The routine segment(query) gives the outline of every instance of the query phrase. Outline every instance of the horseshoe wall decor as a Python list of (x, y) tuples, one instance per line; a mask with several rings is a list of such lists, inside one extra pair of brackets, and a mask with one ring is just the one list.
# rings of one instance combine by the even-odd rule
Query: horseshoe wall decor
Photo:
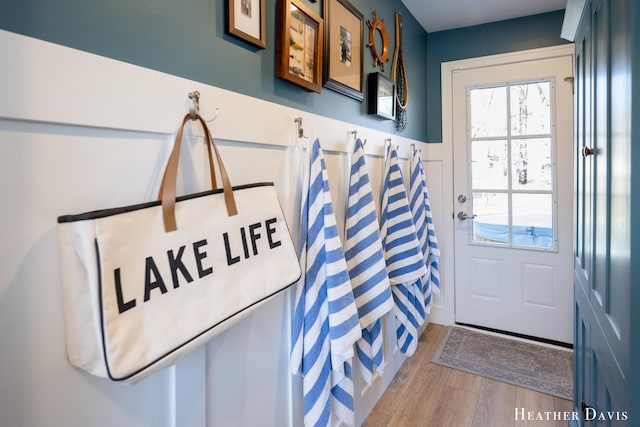
[[(380, 20), (378, 17), (376, 9), (373, 12), (374, 20), (372, 21), (368, 19), (367, 23), (369, 27), (369, 42), (367, 45), (370, 49), (374, 59), (373, 64), (374, 67), (380, 66), (382, 72), (385, 71), (384, 63), (389, 61), (388, 54), (388, 37), (384, 23), (384, 19)], [(377, 30), (379, 32), (382, 39), (382, 53), (378, 52), (375, 42), (375, 34)]]

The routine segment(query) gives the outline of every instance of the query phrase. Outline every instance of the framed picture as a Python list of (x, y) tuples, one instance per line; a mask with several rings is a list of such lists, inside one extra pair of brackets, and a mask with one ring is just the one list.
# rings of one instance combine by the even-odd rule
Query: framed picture
[(289, 81), (310, 91), (320, 93), (322, 85), (322, 60), (323, 20), (309, 9), (299, 0), (277, 0), (276, 54), (276, 77)]
[(377, 72), (368, 74), (367, 87), (368, 95), (367, 110), (368, 114), (373, 114), (386, 119), (395, 119), (395, 86), (393, 82), (381, 73)]
[(266, 48), (265, 9), (265, 0), (226, 0), (227, 4), (227, 33), (247, 42), (257, 47), (262, 48)]
[(363, 15), (351, 4), (346, 0), (324, 0), (324, 20), (325, 24), (323, 85), (328, 88), (360, 101), (364, 100), (363, 89)]

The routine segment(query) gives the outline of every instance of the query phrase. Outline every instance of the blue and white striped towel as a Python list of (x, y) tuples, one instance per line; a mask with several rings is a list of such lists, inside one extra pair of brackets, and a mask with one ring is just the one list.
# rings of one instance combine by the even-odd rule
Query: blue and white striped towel
[(383, 359), (383, 342), (381, 322), (380, 318), (393, 309), (393, 300), (383, 252), (372, 189), (366, 168), (363, 144), (359, 138), (355, 144), (351, 165), (345, 226), (345, 255), (362, 329), (362, 337), (356, 344), (356, 353), (360, 362), (360, 374), (369, 385), (372, 381), (375, 370), (382, 375)]
[(439, 259), (440, 255), (432, 216), (424, 168), (422, 163), (421, 150), (414, 148), (411, 158), (410, 167), (410, 204), (417, 235), (424, 257), (428, 272), (421, 280), (427, 314), (429, 313), (432, 305), (432, 294), (439, 295)]
[(420, 278), (427, 274), (425, 262), (416, 233), (395, 145), (390, 145), (385, 156), (385, 166), (382, 199), (381, 234), (383, 247), (395, 304), (394, 311), (397, 320), (396, 331), (399, 349), (408, 356), (412, 355), (417, 347), (418, 329), (424, 322), (426, 315), (424, 304), (424, 298)]
[(293, 373), (303, 375), (304, 426), (322, 426), (343, 424), (354, 425), (353, 402), (353, 386), (350, 362), (354, 355), (353, 345), (362, 335), (343, 251), (332, 206), (325, 163), (318, 139), (311, 148), (310, 166), (303, 187), (301, 215), (301, 264), (304, 275), (297, 288), (296, 303), (292, 325), (292, 341), (291, 366)]
[(429, 251), (427, 260), (427, 264), (430, 272), (429, 275), (431, 282), (431, 287), (433, 294), (440, 296), (440, 285), (439, 260), (441, 255), (435, 229), (426, 179), (426, 175), (423, 168), (423, 174), (425, 177), (424, 183), (425, 199), (425, 204), (427, 220), (429, 247)]
[(429, 191), (427, 187), (427, 179), (422, 162), (421, 150), (414, 148), (411, 158), (411, 179), (409, 183), (410, 190), (411, 208), (418, 237), (427, 266), (428, 274), (422, 278), (422, 287), (424, 294), (426, 308), (428, 313), (431, 309), (433, 303), (432, 294), (440, 295), (440, 275), (439, 268), (440, 250), (438, 247), (438, 240), (436, 236), (436, 231), (433, 225), (433, 216), (431, 212), (431, 203), (429, 200)]

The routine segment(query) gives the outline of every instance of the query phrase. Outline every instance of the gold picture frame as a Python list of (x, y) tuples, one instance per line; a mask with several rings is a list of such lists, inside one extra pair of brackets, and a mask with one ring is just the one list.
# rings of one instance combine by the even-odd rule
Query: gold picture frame
[(321, 93), (322, 85), (322, 62), (323, 20), (307, 7), (300, 0), (277, 0), (276, 54), (276, 77), (283, 79), (313, 92)]
[(360, 101), (364, 100), (363, 83), (363, 53), (364, 33), (363, 14), (346, 0), (324, 0), (324, 19), (325, 25), (324, 38), (323, 83), (325, 87)]
[(266, 45), (266, 25), (265, 0), (227, 0), (227, 33), (234, 36), (259, 48), (265, 49)]

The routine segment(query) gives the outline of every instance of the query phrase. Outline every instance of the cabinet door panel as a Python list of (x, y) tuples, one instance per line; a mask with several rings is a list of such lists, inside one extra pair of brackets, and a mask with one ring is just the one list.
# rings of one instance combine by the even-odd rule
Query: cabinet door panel
[(631, 87), (628, 34), (629, 20), (628, 1), (610, 1), (611, 36), (610, 49), (611, 71), (610, 96), (611, 100), (610, 129), (610, 161), (612, 166), (610, 172), (611, 187), (610, 196), (610, 249), (609, 256), (610, 270), (608, 286), (608, 307), (606, 319), (608, 323), (607, 337), (622, 368), (626, 373), (630, 366), (628, 342), (622, 337), (630, 337), (629, 321), (630, 313), (631, 226), (631, 116)]
[[(582, 403), (594, 409), (588, 414), (583, 412), (583, 418), (609, 411), (622, 418), (629, 402), (629, 379), (632, 375), (630, 358), (631, 236), (631, 115), (632, 101), (631, 97), (630, 0), (594, 0), (586, 4), (582, 22), (576, 38), (576, 143), (575, 267), (574, 272), (576, 302), (575, 315), (575, 408), (582, 413)], [(627, 419), (606, 419), (605, 425), (624, 425)]]
[(625, 374), (629, 369), (628, 350), (628, 334), (630, 271), (630, 174), (630, 91), (623, 89), (630, 87), (630, 74), (628, 55), (628, 1), (600, 0), (594, 3), (592, 19), (593, 81), (594, 102), (593, 119), (593, 132), (594, 155), (589, 157), (593, 164), (593, 225), (594, 235), (590, 301), (603, 334), (612, 350), (617, 365)]
[(608, 0), (603, 0), (594, 7), (592, 18), (593, 62), (593, 95), (593, 135), (592, 146), (594, 153), (589, 159), (594, 169), (594, 219), (594, 261), (591, 286), (591, 303), (604, 312), (608, 312), (608, 295), (607, 291), (609, 274), (608, 254), (610, 249), (609, 242), (609, 195), (610, 191), (609, 176), (609, 121), (610, 101), (608, 86), (610, 81), (609, 68), (609, 17)]
[[(575, 291), (576, 304), (575, 315), (575, 326), (576, 338), (574, 349), (575, 374), (574, 379), (574, 410), (581, 416), (580, 425), (585, 425), (585, 421), (597, 421), (595, 425), (625, 425), (628, 409), (627, 389), (624, 385), (626, 380), (618, 366), (611, 348), (606, 340), (591, 304), (581, 285), (576, 282)], [(605, 423), (598, 419), (602, 414), (607, 418)], [(608, 412), (612, 414), (610, 420)], [(585, 411), (584, 407), (591, 408)]]
[(590, 25), (585, 25), (581, 30), (576, 41), (576, 60), (575, 81), (576, 105), (575, 160), (576, 183), (575, 188), (576, 193), (575, 208), (576, 212), (575, 235), (575, 270), (586, 293), (590, 287), (590, 276), (592, 257), (592, 239), (591, 235), (592, 229), (592, 164), (591, 159), (584, 155), (585, 149), (591, 146), (591, 88), (592, 84), (591, 73), (591, 48)]

